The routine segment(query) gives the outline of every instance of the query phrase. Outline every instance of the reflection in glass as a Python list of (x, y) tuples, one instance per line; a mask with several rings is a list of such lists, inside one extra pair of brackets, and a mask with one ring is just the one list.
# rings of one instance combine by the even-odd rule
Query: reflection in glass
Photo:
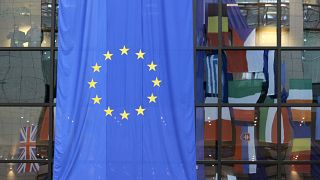
[[(221, 126), (222, 124), (221, 135), (222, 147), (221, 156), (223, 160), (245, 160), (249, 161), (270, 160), (277, 160), (277, 140), (278, 136), (277, 129), (277, 107), (263, 107), (259, 108), (251, 107), (230, 107), (223, 107), (221, 110)], [(196, 109), (197, 115), (196, 113), (197, 150), (198, 155), (197, 159), (202, 160), (217, 159), (218, 127), (218, 107), (200, 107)], [(291, 137), (291, 133), (288, 115), (288, 112), (283, 110), (281, 113), (281, 129), (284, 131), (281, 134), (281, 144), (287, 145), (289, 142)], [(206, 99), (209, 101), (215, 99), (211, 97)]]
[[(196, 99), (197, 103), (204, 103), (207, 97), (218, 97), (218, 79), (222, 77), (222, 87), (223, 103), (265, 103), (266, 97), (276, 100), (276, 70), (275, 51), (264, 50), (230, 50), (223, 53), (222, 60), (222, 72), (219, 76), (218, 69), (218, 56), (216, 51), (209, 53), (199, 52), (197, 53), (196, 70)], [(213, 101), (212, 103), (217, 103), (217, 101)]]
[[(289, 142), (287, 146), (283, 146), (284, 150), (282, 153), (282, 159), (284, 158), (288, 160), (294, 160), (292, 161), (301, 160), (313, 160), (317, 161), (320, 160), (319, 155), (320, 157), (320, 133), (319, 135), (320, 129), (320, 107), (284, 107), (283, 110), (287, 110), (289, 115), (290, 127), (288, 128), (291, 132)], [(307, 117), (303, 114), (297, 113), (297, 109), (299, 111), (306, 111), (310, 112), (310, 117)], [(300, 170), (298, 167), (304, 168), (304, 166), (297, 166), (296, 170)]]
[(216, 52), (212, 53), (208, 52), (206, 53), (202, 52), (198, 52), (197, 55), (196, 68), (197, 66), (196, 73), (196, 99), (198, 103), (204, 103), (204, 101), (207, 101), (206, 103), (217, 103), (217, 101), (215, 102), (208, 102), (206, 99), (208, 97), (218, 97), (218, 77), (220, 77), (218, 71), (218, 56)]
[(275, 87), (276, 74), (275, 51), (261, 50), (239, 50), (235, 51), (226, 51), (222, 58), (223, 64), (223, 80), (222, 78), (223, 86), (222, 84), (223, 92), (223, 102), (228, 103), (265, 103), (265, 100), (267, 97), (276, 100), (276, 85)]
[(10, 31), (6, 38), (10, 40), (10, 47), (23, 47), (23, 43), (27, 42), (26, 41), (26, 38), (25, 33), (19, 30), (19, 26), (18, 25), (14, 25), (13, 27), (13, 31), (11, 33)]
[[(266, 3), (254, 1), (252, 2), (238, 0), (234, 1), (223, 1), (222, 10), (222, 22), (221, 26), (222, 34), (222, 46), (275, 46), (277, 41), (276, 31), (277, 19), (276, 1)], [(197, 0), (197, 46), (209, 46), (218, 47), (218, 6), (217, 1), (205, 1)]]
[(196, 130), (197, 152), (197, 159), (200, 160), (212, 160), (217, 159), (217, 129), (216, 131), (217, 123), (217, 118), (218, 116), (217, 111), (217, 107), (207, 107), (203, 108), (197, 108), (196, 111)]
[(223, 165), (222, 168), (222, 179), (230, 180), (243, 179), (265, 179), (276, 180), (277, 178), (277, 165), (272, 165), (274, 164), (269, 165), (261, 164), (235, 164), (231, 165)]
[[(277, 125), (277, 107), (262, 107), (258, 108), (252, 107), (228, 107), (226, 112), (230, 112), (231, 124), (231, 129), (227, 125), (222, 126), (222, 138), (224, 138), (223, 133), (225, 131), (232, 134), (232, 142), (222, 142), (224, 148), (225, 148), (222, 152), (227, 154), (228, 146), (230, 151), (232, 152), (222, 158), (226, 160), (244, 160), (248, 161), (271, 160), (277, 160), (277, 144), (278, 140)], [(291, 131), (288, 131), (289, 123), (288, 115), (286, 111), (281, 111), (281, 128), (286, 130), (280, 135), (281, 144), (288, 144), (290, 138), (289, 136)], [(223, 122), (227, 118), (222, 118)]]
[[(39, 168), (39, 170), (35, 172), (36, 171), (28, 171), (18, 172), (18, 169), (17, 169), (21, 164), (25, 164), (23, 163), (3, 163), (1, 164), (0, 165), (0, 179), (7, 180), (45, 180), (49, 178), (48, 169), (48, 164), (46, 163), (37, 163)], [(29, 166), (30, 164), (31, 163), (27, 164)]]
[(24, 51), (0, 51), (0, 59), (1, 63), (0, 70), (0, 103), (17, 103), (21, 102), (28, 103), (34, 103), (49, 102), (49, 83), (50, 61), (50, 52)]
[[(282, 179), (286, 179), (303, 180), (316, 180), (320, 177), (319, 176), (318, 172), (319, 164), (294, 164), (290, 165), (286, 165), (281, 167), (281, 175)], [(301, 167), (307, 168), (309, 169), (303, 169), (306, 171), (301, 171)]]
[(319, 41), (320, 35), (319, 30), (320, 28), (319, 23), (320, 19), (319, 12), (320, 12), (319, 1), (310, 0), (304, 1), (287, 0), (287, 1), (282, 3), (281, 6), (282, 14), (281, 18), (282, 30), (282, 45), (287, 46), (319, 46)]
[(207, 165), (199, 164), (196, 166), (197, 174), (197, 180), (205, 180), (203, 179), (217, 180), (217, 176), (216, 171), (217, 165)]
[(50, 37), (47, 36), (50, 31), (51, 23), (50, 15), (51, 17), (51, 3), (43, 0), (35, 0), (31, 1), (0, 1), (0, 47), (48, 47), (50, 44)]
[[(49, 117), (49, 109), (46, 107), (0, 107), (0, 129), (1, 127), (0, 136), (0, 160), (25, 160), (48, 159), (48, 139)], [(33, 170), (38, 169), (37, 167), (32, 167), (36, 169)]]
[(281, 56), (282, 56), (281, 75), (282, 101), (289, 103), (317, 103), (317, 99), (320, 95), (320, 76), (319, 72), (320, 62), (319, 58), (320, 56), (320, 51), (282, 51)]

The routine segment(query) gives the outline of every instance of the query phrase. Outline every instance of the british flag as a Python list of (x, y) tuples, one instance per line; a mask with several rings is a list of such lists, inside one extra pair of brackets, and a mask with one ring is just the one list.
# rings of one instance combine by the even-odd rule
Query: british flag
[[(37, 127), (35, 126), (27, 126), (29, 127), (25, 127), (21, 128), (20, 133), (20, 140), (19, 155), (18, 159), (21, 160), (35, 160), (37, 159), (36, 154), (36, 143)], [(34, 172), (38, 172), (39, 170), (39, 164), (37, 163), (20, 163), (17, 168), (17, 172), (19, 173)]]

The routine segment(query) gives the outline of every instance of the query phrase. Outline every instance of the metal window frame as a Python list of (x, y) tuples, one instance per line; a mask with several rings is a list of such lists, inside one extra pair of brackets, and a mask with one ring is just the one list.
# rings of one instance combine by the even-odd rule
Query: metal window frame
[[(222, 134), (222, 126), (221, 113), (222, 107), (277, 107), (277, 133), (281, 135), (281, 108), (286, 107), (320, 107), (320, 104), (310, 103), (296, 104), (282, 103), (281, 101), (281, 97), (277, 95), (277, 103), (273, 104), (258, 104), (254, 103), (248, 104), (240, 104), (222, 103), (222, 82), (221, 78), (218, 78), (218, 103), (196, 103), (196, 72), (194, 72), (194, 89), (195, 109), (203, 107), (218, 107), (218, 112), (217, 131), (218, 135), (217, 152), (218, 157), (213, 160), (203, 160), (197, 159), (196, 164), (199, 165), (216, 165), (216, 171), (218, 174), (218, 180), (221, 180), (222, 165), (229, 164), (269, 164), (277, 166), (277, 179), (281, 179), (281, 166), (292, 164), (320, 164), (320, 162), (312, 160), (308, 161), (304, 160), (289, 160), (281, 159), (280, 152), (281, 154), (281, 136), (277, 136), (277, 159), (275, 160), (246, 161), (240, 160), (222, 160), (221, 153), (222, 142), (221, 138)], [(193, 22), (194, 48), (194, 70), (196, 71), (197, 60), (196, 52), (205, 52), (218, 51), (218, 74), (222, 75), (222, 52), (226, 50), (276, 50), (276, 58), (275, 63), (277, 63), (276, 84), (277, 82), (277, 94), (281, 94), (281, 53), (284, 51), (302, 51), (306, 50), (311, 51), (320, 51), (320, 46), (281, 46), (281, 4), (281, 0), (277, 0), (276, 4), (277, 10), (277, 25), (276, 30), (277, 41), (276, 46), (266, 46), (244, 47), (224, 47), (222, 44), (222, 0), (218, 0), (218, 47), (202, 46), (198, 46), (196, 41), (197, 37), (196, 27), (197, 23), (197, 0), (193, 0)]]

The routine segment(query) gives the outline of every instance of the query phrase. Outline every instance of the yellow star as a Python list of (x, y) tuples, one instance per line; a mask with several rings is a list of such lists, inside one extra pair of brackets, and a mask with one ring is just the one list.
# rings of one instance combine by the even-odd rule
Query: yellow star
[(141, 106), (141, 104), (138, 109), (134, 109), (137, 111), (137, 115), (141, 115), (139, 114), (144, 115), (145, 108), (144, 110)]
[(118, 49), (121, 51), (121, 55), (125, 54), (128, 55), (129, 48), (126, 48), (124, 45), (122, 49)]
[(110, 108), (108, 105), (108, 109), (104, 110), (106, 114), (105, 116), (109, 116), (108, 115), (112, 116), (112, 112), (115, 110), (111, 109)]
[(88, 88), (96, 88), (97, 81), (96, 83), (93, 79), (89, 82), (87, 83), (91, 86)]
[(128, 119), (128, 117), (130, 113), (127, 113), (124, 109), (124, 111), (125, 112), (121, 113), (120, 114), (122, 118), (122, 120), (125, 119), (129, 120)]
[(105, 56), (105, 60), (109, 59), (110, 60), (112, 59), (110, 58), (114, 55), (112, 54), (111, 54), (108, 50), (106, 54), (102, 54)]
[(153, 63), (153, 62), (152, 60), (151, 64), (148, 64), (149, 70), (150, 72), (151, 70), (156, 71), (156, 67), (157, 65)]
[(134, 53), (138, 56), (137, 59), (141, 59), (139, 58), (144, 59), (144, 54), (146, 54), (142, 52), (140, 48), (140, 51), (138, 53)]
[(154, 85), (153, 87), (157, 86), (160, 87), (161, 80), (158, 80), (157, 76), (155, 80), (153, 80), (151, 81), (155, 84)]
[(156, 100), (157, 96), (154, 96), (152, 92), (151, 96), (148, 97), (149, 101), (149, 103), (153, 102), (156, 103)]
[(103, 98), (99, 98), (97, 94), (96, 97), (92, 98), (92, 99), (94, 102), (95, 105), (97, 103), (100, 104), (100, 100)]
[(101, 65), (100, 67), (97, 63), (93, 66), (92, 67), (94, 72), (97, 72), (95, 71), (99, 72), (100, 72)]

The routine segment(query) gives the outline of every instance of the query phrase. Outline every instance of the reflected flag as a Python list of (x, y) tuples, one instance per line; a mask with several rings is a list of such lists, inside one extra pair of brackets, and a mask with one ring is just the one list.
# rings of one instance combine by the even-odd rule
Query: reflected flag
[[(287, 103), (312, 103), (313, 98), (312, 87), (312, 80), (310, 79), (290, 79), (289, 90), (289, 94), (287, 99)], [(291, 107), (292, 119), (294, 121), (311, 122), (311, 107)]]
[[(18, 159), (21, 160), (35, 160), (37, 159), (36, 154), (36, 142), (37, 130), (37, 126), (29, 126), (21, 128), (20, 133), (20, 138), (19, 155)], [(39, 164), (37, 163), (20, 163), (17, 168), (17, 172), (19, 173), (34, 172), (38, 172), (39, 170)]]
[[(255, 131), (254, 126), (236, 126), (236, 134), (235, 155), (235, 160), (254, 161), (256, 161), (255, 137)], [(234, 172), (237, 173), (252, 174), (256, 173), (257, 165), (255, 164), (238, 164), (234, 165)]]
[[(233, 81), (229, 81), (228, 84), (228, 99), (229, 103), (257, 103), (258, 100), (261, 94), (263, 80), (235, 80)], [(255, 118), (255, 108), (253, 107), (233, 107), (232, 110), (232, 117), (237, 121), (249, 122), (253, 122)]]
[[(204, 138), (206, 140), (210, 140), (217, 141), (218, 139), (217, 133), (218, 125), (218, 108), (216, 107), (205, 107), (205, 119)], [(228, 141), (232, 141), (232, 126), (231, 121), (230, 112), (228, 107), (222, 107), (222, 115), (221, 119), (222, 125), (222, 140), (223, 142)], [(205, 103), (217, 103), (217, 98), (213, 97), (207, 97), (205, 101)]]
[[(217, 47), (218, 45), (218, 4), (216, 3), (209, 3), (207, 13), (208, 11), (207, 28), (207, 35), (208, 45)], [(227, 9), (226, 4), (223, 4), (222, 7), (222, 37), (223, 45), (228, 45), (229, 43), (228, 30), (229, 32), (228, 24), (228, 20)]]
[[(292, 160), (310, 160), (311, 150), (311, 130), (310, 125), (304, 122), (305, 123), (297, 122), (293, 122), (291, 123), (293, 131), (292, 147), (290, 155), (291, 159)], [(292, 169), (298, 172), (301, 172), (310, 173), (310, 165), (294, 165), (293, 167), (292, 165)]]
[(207, 82), (206, 87), (206, 92), (207, 96), (217, 96), (218, 92), (218, 59), (217, 55), (211, 55), (205, 57), (206, 71), (206, 78)]
[[(272, 143), (276, 144), (277, 142), (277, 135), (278, 137), (277, 128), (277, 108), (275, 107), (262, 107), (260, 108), (259, 129), (259, 141), (262, 142)], [(288, 143), (291, 139), (291, 129), (288, 115), (288, 111), (287, 108), (282, 108), (281, 111), (281, 143)], [(266, 104), (270, 104), (276, 101), (269, 98), (267, 98), (265, 102)]]

